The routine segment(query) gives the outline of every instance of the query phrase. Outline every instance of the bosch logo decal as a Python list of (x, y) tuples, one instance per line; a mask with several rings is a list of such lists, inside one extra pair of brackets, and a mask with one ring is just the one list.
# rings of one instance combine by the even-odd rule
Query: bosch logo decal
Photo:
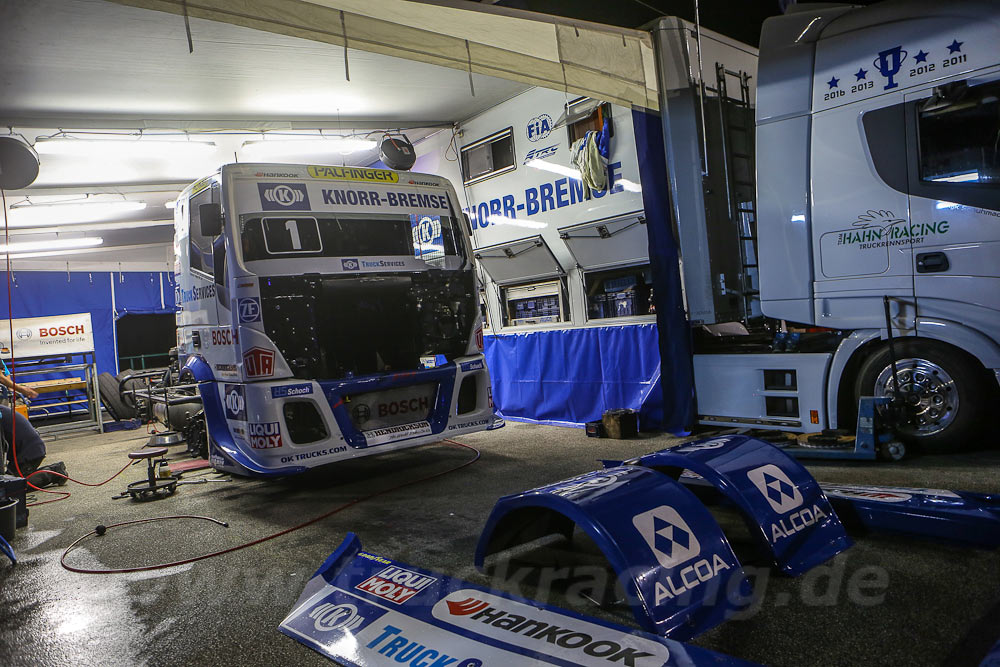
[(262, 207), (265, 210), (309, 210), (310, 206), (306, 184), (258, 183)]
[(225, 384), (223, 390), (226, 418), (230, 420), (242, 421), (246, 421), (246, 407), (244, 386), (236, 384)]
[(253, 347), (243, 355), (244, 370), (248, 378), (265, 377), (271, 377), (274, 373), (274, 352), (261, 347)]
[(543, 113), (529, 120), (526, 127), (526, 135), (529, 141), (536, 142), (548, 137), (552, 130), (553, 122), (551, 116)]
[(228, 328), (223, 329), (211, 329), (211, 344), (214, 346), (230, 346), (234, 344), (238, 344), (238, 332)]
[(363, 424), (371, 419), (371, 411), (368, 405), (362, 403), (355, 406), (352, 410), (352, 416), (356, 424)]
[(364, 622), (364, 618), (360, 615), (356, 606), (348, 603), (340, 604), (324, 603), (314, 608), (309, 614), (309, 618), (314, 619), (314, 628), (319, 631), (329, 631), (340, 629), (347, 631), (353, 631)]
[(257, 449), (269, 449), (282, 447), (283, 443), (280, 430), (280, 426), (278, 422), (270, 422), (266, 423), (250, 423), (248, 426), (248, 439), (252, 448)]
[(26, 328), (21, 328), (16, 331), (16, 335), (17, 339), (22, 340), (30, 339), (32, 337), (32, 333), (30, 329)]
[(356, 589), (371, 594), (399, 605), (404, 603), (435, 582), (436, 578), (395, 566), (390, 566), (355, 586)]
[(378, 417), (385, 417), (391, 415), (405, 414), (413, 412), (417, 412), (426, 413), (430, 408), (430, 403), (428, 397), (421, 397), (389, 402), (379, 403), (377, 406), (377, 411)]
[(238, 300), (238, 305), (239, 319), (241, 323), (252, 323), (261, 321), (261, 309), (259, 297), (245, 297)]
[[(39, 328), (39, 334), (40, 338), (73, 335), (85, 333), (85, 327), (82, 325), (69, 325), (71, 326), (48, 327), (43, 327)], [(18, 336), (20, 339), (20, 334), (23, 329), (18, 331)], [(28, 337), (30, 337), (30, 331)]]
[(313, 386), (310, 384), (297, 384), (295, 385), (289, 385), (273, 387), (271, 389), (271, 394), (272, 398), (282, 398), (313, 394)]

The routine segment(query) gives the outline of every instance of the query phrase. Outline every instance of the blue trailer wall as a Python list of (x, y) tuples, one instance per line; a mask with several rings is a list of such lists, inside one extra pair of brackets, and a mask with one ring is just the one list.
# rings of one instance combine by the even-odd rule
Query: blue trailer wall
[(156, 272), (58, 272), (13, 271), (10, 275), (10, 306), (8, 302), (6, 285), (0, 286), (0, 319), (6, 319), (11, 311), (14, 318), (36, 317), (90, 312), (93, 324), (98, 372), (117, 373), (115, 321), (127, 313), (174, 313), (174, 286), (172, 274)]

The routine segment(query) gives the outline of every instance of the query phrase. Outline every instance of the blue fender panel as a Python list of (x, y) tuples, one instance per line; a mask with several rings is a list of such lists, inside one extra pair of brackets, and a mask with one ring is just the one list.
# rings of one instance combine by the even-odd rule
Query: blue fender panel
[(828, 484), (822, 484), (823, 488), (838, 511), (849, 525), (876, 532), (886, 532), (989, 549), (1000, 548), (1000, 495), (946, 490)]
[(340, 664), (362, 667), (395, 664), (413, 667), (482, 667), (486, 665), (555, 665), (563, 667), (739, 667), (752, 663), (491, 589), (363, 551), (359, 539), (350, 533), (306, 584), (295, 605), (278, 627), (280, 632)]
[(588, 534), (616, 572), (637, 621), (644, 629), (675, 639), (689, 639), (719, 624), (750, 603), (751, 590), (742, 568), (718, 523), (692, 492), (674, 480), (654, 470), (636, 466), (623, 466), (586, 474), (548, 486), (500, 498), (488, 519), (477, 547), (475, 563), (482, 570), (486, 556), (554, 532), (569, 537), (575, 524)]
[(198, 385), (202, 401), (210, 439), (210, 449), (209, 461), (214, 469), (252, 477), (275, 477), (298, 474), (310, 469), (303, 466), (287, 466), (279, 468), (266, 467), (257, 461), (250, 447), (242, 446), (234, 439), (227, 423), (217, 383), (213, 382), (202, 382)]
[(640, 457), (626, 463), (657, 469), (676, 477), (682, 469), (694, 472), (713, 485), (742, 512), (752, 533), (780, 571), (792, 576), (797, 576), (826, 561), (850, 547), (852, 543), (834, 510), (818, 483), (798, 461), (771, 444), (747, 436), (731, 435), (700, 440)]

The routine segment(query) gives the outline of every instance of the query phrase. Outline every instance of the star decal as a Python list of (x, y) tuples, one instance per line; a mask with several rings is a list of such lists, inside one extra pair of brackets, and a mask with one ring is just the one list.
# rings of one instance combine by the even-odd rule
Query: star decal
[(835, 88), (839, 86), (839, 79), (835, 77), (832, 77), (830, 81), (827, 82), (830, 89)]
[(956, 38), (949, 46), (948, 44), (949, 53), (954, 53), (961, 52), (961, 47), (965, 42), (959, 42)]
[(867, 70), (865, 70), (861, 68), (859, 68), (858, 72), (854, 73), (858, 81), (862, 80), (867, 78)]
[(922, 49), (915, 55), (915, 62), (918, 63), (926, 62), (929, 53), (924, 51)]

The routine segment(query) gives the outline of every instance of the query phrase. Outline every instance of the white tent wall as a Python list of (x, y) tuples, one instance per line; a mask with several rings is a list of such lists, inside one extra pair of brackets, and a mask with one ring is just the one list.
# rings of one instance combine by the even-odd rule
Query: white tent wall
[[(488, 6), (458, 8), (447, 3), (430, 4), (403, 0), (244, 0), (236, 4), (228, 0), (201, 0), (196, 4), (178, 0), (112, 0), (121, 4), (207, 19), (412, 60), (595, 97), (623, 104), (657, 108), (657, 80), (650, 33)], [(345, 71), (350, 61), (345, 58)]]

